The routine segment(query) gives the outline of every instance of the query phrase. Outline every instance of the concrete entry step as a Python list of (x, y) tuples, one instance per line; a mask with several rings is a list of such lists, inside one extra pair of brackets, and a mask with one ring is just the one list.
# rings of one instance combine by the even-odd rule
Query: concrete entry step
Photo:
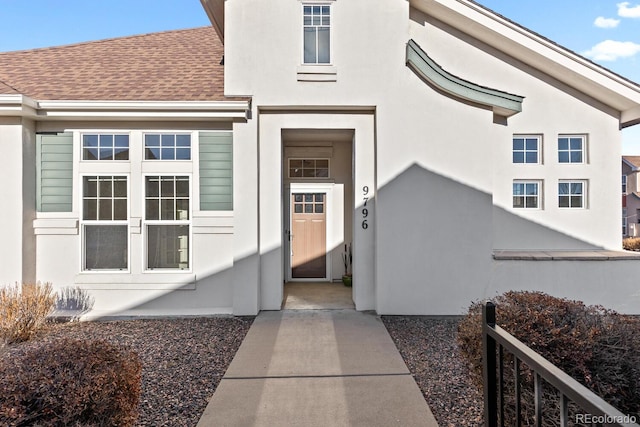
[(198, 427), (219, 426), (387, 426), (391, 425), (435, 427), (437, 423), (380, 319), (376, 315), (347, 310), (300, 310), (298, 311), (262, 312), (256, 319), (200, 420)]
[(322, 282), (289, 282), (284, 284), (284, 294), (283, 309), (288, 310), (350, 309), (355, 309), (352, 297), (352, 288), (344, 286), (342, 283)]

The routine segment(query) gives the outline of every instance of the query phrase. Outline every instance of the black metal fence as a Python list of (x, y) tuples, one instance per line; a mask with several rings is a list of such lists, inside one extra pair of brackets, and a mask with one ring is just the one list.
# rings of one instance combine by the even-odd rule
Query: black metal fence
[[(560, 414), (559, 426), (564, 427), (571, 425), (601, 425), (639, 427), (636, 417), (623, 414), (584, 386), (500, 327), (496, 325), (496, 305), (487, 301), (483, 306), (482, 319), (485, 426), (490, 427), (505, 426), (505, 379), (504, 370), (505, 351), (513, 356), (513, 397), (516, 425), (522, 425), (522, 390), (521, 363), (526, 364), (533, 373), (535, 425), (541, 427), (543, 411), (543, 380), (558, 391)], [(569, 402), (573, 402), (581, 410), (580, 419), (569, 420)]]

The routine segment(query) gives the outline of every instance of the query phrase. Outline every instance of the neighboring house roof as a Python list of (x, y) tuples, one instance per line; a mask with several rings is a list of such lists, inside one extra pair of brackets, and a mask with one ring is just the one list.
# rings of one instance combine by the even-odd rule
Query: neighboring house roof
[(29, 50), (0, 53), (0, 94), (21, 94), (37, 100), (52, 100), (153, 101), (223, 101), (232, 99), (224, 96), (223, 66), (219, 64), (223, 56), (223, 46), (212, 26), (192, 29), (171, 31), (95, 41), (71, 45)]
[(625, 163), (631, 167), (633, 171), (637, 171), (640, 167), (640, 156), (623, 156), (622, 158)]

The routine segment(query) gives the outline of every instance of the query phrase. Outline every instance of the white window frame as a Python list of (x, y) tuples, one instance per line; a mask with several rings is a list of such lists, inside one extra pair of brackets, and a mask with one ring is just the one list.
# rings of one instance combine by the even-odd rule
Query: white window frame
[[(541, 210), (543, 202), (543, 180), (521, 180), (519, 179), (512, 182), (512, 208), (518, 210)], [(531, 195), (532, 196), (526, 195), (526, 185), (532, 185), (532, 184), (536, 185), (537, 191), (535, 196)], [(525, 194), (520, 194), (516, 195), (513, 187), (517, 184), (525, 186)], [(513, 200), (516, 197), (524, 197), (524, 206), (520, 207), (514, 205)], [(527, 198), (532, 198), (535, 197), (536, 201), (536, 207), (527, 207), (526, 202)]]
[[(557, 147), (558, 157), (557, 159), (559, 164), (587, 164), (587, 136), (583, 134), (563, 134), (558, 136), (557, 141)], [(571, 160), (571, 153), (579, 151), (571, 149), (571, 139), (575, 139), (573, 138), (581, 139), (582, 143), (581, 154), (581, 162), (575, 162)], [(564, 139), (564, 138), (568, 139), (568, 148), (565, 150), (560, 148), (560, 139)], [(569, 160), (565, 162), (560, 161), (560, 152), (564, 152), (568, 153)]]
[[(142, 188), (143, 210), (142, 223), (144, 252), (143, 253), (143, 266), (142, 271), (145, 273), (157, 274), (170, 273), (190, 273), (193, 269), (193, 217), (194, 213), (193, 182), (193, 175), (188, 173), (174, 172), (159, 172), (157, 173), (147, 173), (142, 176)], [(147, 190), (146, 185), (148, 177), (187, 177), (189, 184), (189, 202), (188, 219), (164, 220), (151, 220), (147, 219), (146, 205), (147, 197)], [(148, 229), (150, 225), (186, 225), (189, 227), (188, 238), (188, 256), (187, 258), (188, 268), (149, 268), (148, 262), (149, 248), (148, 244), (149, 234)]]
[[(305, 66), (331, 66), (333, 63), (334, 43), (333, 19), (333, 1), (303, 1), (301, 4), (301, 15), (300, 15), (302, 24), (301, 29), (301, 63)], [(320, 24), (319, 27), (324, 27), (329, 27), (329, 62), (318, 62), (318, 50), (316, 49), (316, 62), (305, 62), (305, 44), (304, 40), (305, 36), (305, 28), (310, 27), (318, 27), (312, 24), (307, 26), (304, 22), (305, 12), (305, 7), (314, 7), (312, 6), (329, 7), (329, 25), (324, 25)], [(316, 32), (316, 47), (318, 38)]]
[[(131, 158), (131, 134), (128, 132), (120, 132), (98, 131), (94, 132), (88, 131), (84, 131), (80, 133), (80, 160), (83, 162), (130, 162)], [(112, 136), (114, 139), (112, 149), (113, 156), (114, 158), (110, 159), (85, 159), (85, 136), (89, 136), (94, 135), (98, 136), (99, 141), (101, 136)], [(127, 150), (128, 155), (128, 159), (115, 159), (115, 138), (117, 136), (127, 136), (128, 141)], [(98, 142), (98, 153), (100, 149), (100, 142)]]
[[(298, 180), (300, 179), (305, 180), (325, 180), (331, 178), (331, 162), (330, 158), (322, 157), (292, 157), (287, 159), (287, 175), (289, 179), (293, 179)], [(291, 161), (312, 161), (317, 162), (318, 160), (323, 161), (327, 161), (327, 177), (316, 177), (318, 176), (310, 177), (297, 177), (291, 175)], [(315, 165), (314, 170), (318, 169)]]
[[(131, 202), (131, 180), (129, 174), (113, 172), (115, 173), (85, 173), (80, 175), (80, 210), (81, 254), (81, 270), (83, 273), (100, 274), (111, 274), (115, 273), (122, 274), (127, 274), (131, 272), (131, 233), (129, 220), (130, 216)], [(119, 177), (121, 176), (126, 178), (127, 196), (127, 214), (125, 220), (99, 220), (85, 219), (85, 202), (84, 186), (85, 178), (94, 176), (101, 177)], [(126, 226), (127, 232), (127, 269), (88, 269), (86, 266), (86, 226), (101, 226), (99, 225), (117, 226), (115, 225)]]
[[(512, 163), (520, 165), (533, 164), (542, 164), (542, 139), (541, 135), (513, 135), (512, 140)], [(537, 162), (527, 162), (526, 154), (535, 150), (527, 150), (526, 145), (528, 139), (536, 139), (536, 147), (535, 152), (537, 156)], [(524, 139), (524, 146), (522, 150), (516, 150), (513, 146), (516, 139)], [(516, 152), (520, 152), (523, 153), (523, 162), (518, 162), (514, 161), (513, 157)]]
[[(194, 161), (194, 137), (194, 133), (187, 131), (147, 131), (142, 133), (142, 158), (144, 162), (190, 162)], [(158, 135), (160, 139), (160, 146), (157, 147), (160, 149), (160, 157), (155, 159), (151, 158), (147, 158), (147, 148), (146, 137), (152, 135)], [(178, 159), (176, 153), (179, 146), (177, 144), (177, 136), (184, 135), (189, 136), (189, 159)], [(170, 135), (174, 137), (174, 143), (171, 147), (173, 148), (174, 156), (173, 158), (162, 158), (162, 136)], [(170, 146), (164, 146), (168, 148)]]
[(627, 209), (628, 208), (624, 207), (622, 209), (622, 234), (623, 236), (627, 236), (628, 234), (628, 226)]
[(622, 175), (622, 194), (625, 195), (627, 194), (627, 187), (628, 179), (627, 175)]
[[(572, 179), (570, 180), (558, 180), (558, 209), (569, 209), (573, 210), (580, 209), (587, 209), (588, 197), (588, 180)], [(582, 192), (580, 196), (582, 200), (581, 206), (571, 206), (572, 198), (576, 196), (571, 193), (573, 183), (574, 184), (582, 184)], [(560, 184), (569, 184), (569, 193), (564, 194), (560, 194)], [(569, 197), (569, 206), (560, 206), (560, 197)]]

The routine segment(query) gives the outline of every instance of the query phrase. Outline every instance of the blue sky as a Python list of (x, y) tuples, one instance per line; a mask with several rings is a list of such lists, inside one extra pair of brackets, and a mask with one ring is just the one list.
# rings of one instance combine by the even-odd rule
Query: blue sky
[[(0, 51), (20, 50), (159, 31), (208, 25), (209, 21), (198, 0), (0, 0)], [(631, 1), (611, 0), (478, 0), (481, 4), (530, 29), (640, 84), (640, 0)], [(640, 155), (640, 124), (623, 131), (623, 153)]]

